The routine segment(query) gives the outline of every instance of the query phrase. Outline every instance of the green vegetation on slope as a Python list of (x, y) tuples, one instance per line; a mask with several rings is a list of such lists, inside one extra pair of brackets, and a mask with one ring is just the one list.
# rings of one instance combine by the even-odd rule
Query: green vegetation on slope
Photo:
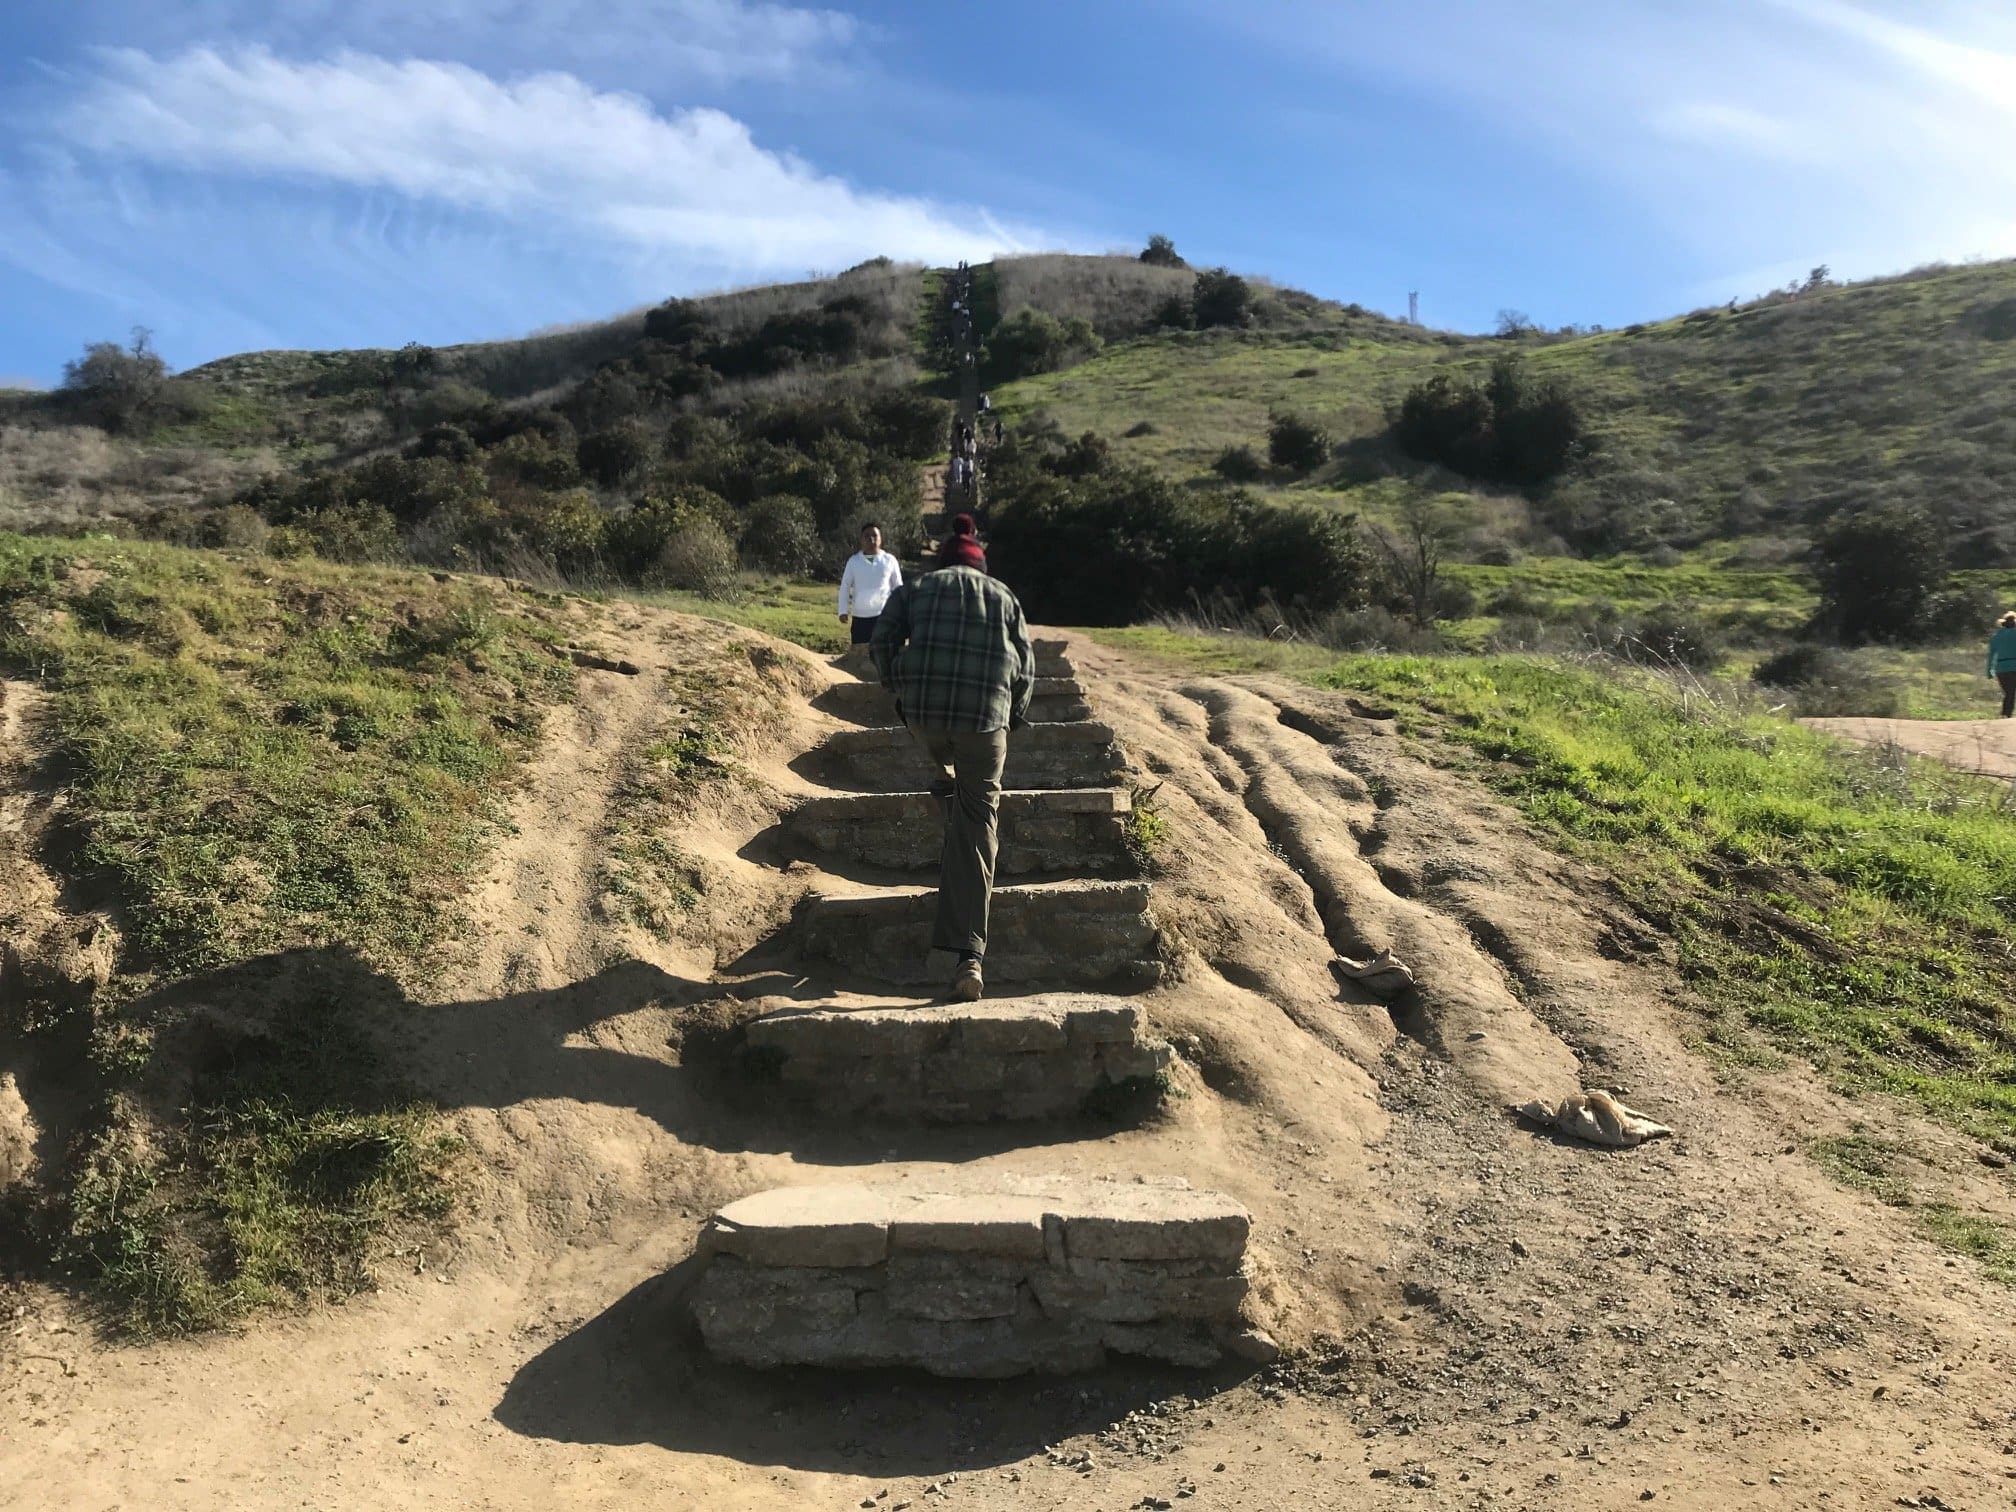
[[(66, 780), (65, 830), (52, 852), (88, 901), (110, 908), (126, 933), (122, 974), (85, 1004), (9, 1003), (0, 1036), (34, 1041), (98, 1108), (50, 1221), (52, 1241), (140, 1328), (203, 1327), (265, 1302), (356, 1290), (389, 1228), (442, 1211), (451, 1145), (379, 1058), (364, 1010), (370, 967), (410, 970), (455, 929), (450, 905), (497, 830), (511, 775), (530, 747), (544, 706), (569, 695), (573, 680), (555, 607), (499, 585), (110, 542), (71, 543), (0, 535), (0, 670), (42, 682), (52, 695), (52, 769)], [(231, 1005), (227, 1022), (209, 1019), (211, 1003)]]
[(1664, 680), (1612, 665), (1573, 666), (1531, 657), (1344, 657), (1152, 630), (1101, 632), (1116, 643), (1223, 672), (1264, 668), (1393, 703), (1406, 728), (1460, 761), (1569, 846), (1615, 871), (1635, 909), (1677, 942), (1684, 967), (1719, 1015), (1703, 1032), (1735, 1057), (1754, 1052), (1753, 1035), (1807, 1056), (1848, 1088), (1871, 1087), (1909, 1098), (2001, 1148), (2016, 1149), (2016, 1016), (2005, 978), (2016, 934), (2016, 818), (2003, 787), (1926, 763), (1886, 764), (1774, 718), (1745, 716)]
[(1170, 333), (1117, 343), (1081, 366), (1002, 387), (994, 400), (1013, 419), (1044, 411), (1072, 436), (1089, 429), (1115, 440), (1116, 454), (1192, 480), (1229, 445), (1263, 446), (1270, 414), (1285, 409), (1312, 417), (1344, 445), (1339, 462), (1292, 487), (1354, 506), (1357, 486), (1399, 464), (1381, 445), (1390, 415), (1406, 390), (1444, 366), (1474, 378), (1507, 350), (1523, 353), (1536, 380), (1559, 379), (1587, 406), (1602, 464), (1589, 475), (1538, 495), (1527, 548), (1546, 552), (1549, 534), (1589, 551), (1696, 545), (1707, 540), (1804, 533), (1819, 519), (1882, 499), (1922, 506), (1947, 523), (1957, 545), (1975, 560), (2004, 561), (2016, 554), (2016, 533), (2001, 505), (2016, 473), (2016, 263), (1928, 271), (1572, 338), (1466, 338), (1365, 321), (1364, 328)]

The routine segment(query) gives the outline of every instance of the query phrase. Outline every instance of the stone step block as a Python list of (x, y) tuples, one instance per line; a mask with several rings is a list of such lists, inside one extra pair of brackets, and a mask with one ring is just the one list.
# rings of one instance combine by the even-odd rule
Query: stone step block
[[(1118, 789), (1060, 790), (1003, 793), (999, 810), (997, 876), (1059, 874), (1122, 876), (1138, 869), (1127, 848), (1126, 822), (1130, 809), (1129, 795)], [(904, 871), (937, 871), (944, 827), (944, 805), (939, 798), (921, 792), (902, 794), (857, 794), (808, 800), (784, 816), (783, 832), (792, 851), (802, 857), (833, 857)]]
[[(893, 727), (900, 724), (893, 696), (875, 681), (837, 683), (814, 699), (815, 706), (841, 719), (868, 727)], [(1092, 710), (1076, 680), (1069, 678), (1037, 678), (1028, 715), (1032, 725), (1090, 720)]]
[[(1113, 731), (1102, 723), (1082, 721), (1031, 725), (1010, 733), (1003, 782), (1005, 790), (1025, 790), (1111, 787), (1122, 782), (1127, 766)], [(828, 785), (852, 791), (898, 793), (927, 790), (937, 774), (916, 737), (906, 728), (890, 727), (842, 730), (830, 735), (809, 760), (810, 771)]]
[[(986, 968), (989, 983), (1060, 983), (1078, 987), (1145, 987), (1160, 979), (1159, 933), (1148, 912), (1148, 884), (1133, 881), (1036, 884), (997, 887), (993, 895)], [(866, 896), (814, 895), (804, 903), (794, 936), (804, 958), (829, 962), (880, 981), (906, 985), (934, 984), (950, 977), (950, 957), (931, 953), (930, 938), (936, 903), (935, 891), (892, 890)]]
[(1138, 1009), (1120, 1000), (1069, 994), (1049, 994), (1020, 999), (923, 1007), (793, 1008), (766, 1013), (747, 1024), (746, 1035), (753, 1062), (774, 1070), (786, 1088), (824, 1113), (945, 1123), (1064, 1118), (1083, 1112), (1088, 1100), (1133, 1092), (1145, 1111), (1161, 1094), (1156, 1079), (1171, 1061), (1168, 1045), (1144, 1035)]
[(1212, 1366), (1243, 1334), (1249, 1216), (1237, 1201), (1175, 1181), (1133, 1182), (1075, 1178), (1006, 1178), (986, 1186), (944, 1191), (904, 1186), (831, 1185), (776, 1189), (721, 1209), (702, 1232), (699, 1251), (704, 1267), (691, 1295), (693, 1313), (707, 1347), (719, 1358), (762, 1369), (796, 1364), (848, 1368), (910, 1367), (947, 1377), (996, 1377), (1093, 1369), (1116, 1353), (1189, 1366)]

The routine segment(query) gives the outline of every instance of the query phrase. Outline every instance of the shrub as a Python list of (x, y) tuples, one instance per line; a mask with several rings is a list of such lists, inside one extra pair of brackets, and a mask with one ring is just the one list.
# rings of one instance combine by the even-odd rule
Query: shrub
[(1127, 438), (1137, 438), (1152, 435), (1158, 433), (1158, 428), (1152, 421), (1142, 420), (1129, 427), (1122, 435)]
[(334, 561), (351, 562), (396, 560), (404, 551), (396, 519), (386, 508), (362, 501), (338, 505), (307, 516), (297, 521), (297, 528), (306, 545), (317, 555)]
[(757, 500), (746, 513), (740, 537), (740, 558), (752, 568), (794, 576), (810, 574), (823, 564), (825, 551), (811, 506), (803, 499), (786, 495), (772, 495)]
[(1158, 306), (1154, 315), (1154, 325), (1168, 329), (1191, 329), (1193, 324), (1192, 302), (1181, 295), (1171, 295)]
[(458, 463), (473, 460), (478, 452), (477, 444), (469, 432), (458, 425), (444, 423), (427, 428), (408, 448), (408, 455), (415, 458), (439, 458)]
[(1584, 448), (1584, 426), (1579, 405), (1558, 380), (1534, 381), (1521, 358), (1510, 354), (1495, 361), (1483, 385), (1451, 374), (1438, 374), (1407, 392), (1393, 425), (1393, 435), (1404, 450), (1418, 459), (1440, 463), (1468, 476), (1530, 487), (1562, 473)]
[(605, 541), (610, 518), (586, 489), (578, 488), (542, 495), (513, 507), (506, 516), (511, 531), (523, 546), (566, 572), (582, 571), (596, 560)]
[(1150, 265), (1174, 268), (1184, 268), (1189, 265), (1178, 255), (1171, 239), (1164, 235), (1156, 234), (1149, 237), (1146, 247), (1139, 255), (1139, 261)]
[(1688, 615), (1668, 610), (1655, 612), (1638, 621), (1619, 641), (1619, 649), (1634, 660), (1642, 655), (1662, 664), (1674, 665), (1695, 671), (1710, 670), (1722, 660), (1722, 648), (1705, 625)]
[(1227, 446), (1213, 462), (1212, 469), (1217, 475), (1231, 483), (1249, 483), (1257, 481), (1264, 475), (1264, 466), (1249, 445)]
[(1353, 526), (1341, 516), (1317, 511), (1272, 508), (1243, 493), (1194, 495), (1143, 469), (1115, 466), (1072, 478), (1003, 469), (992, 528), (991, 556), (995, 570), (1014, 585), (1033, 617), (1078, 624), (1117, 624), (1188, 607), (1199, 585), (1212, 585), (1240, 612), (1268, 603), (1315, 614), (1363, 602), (1370, 574)]
[(617, 572), (636, 580), (652, 575), (667, 543), (683, 529), (702, 523), (710, 523), (726, 537), (726, 526), (736, 518), (732, 507), (719, 496), (705, 489), (687, 486), (671, 497), (654, 495), (645, 498), (628, 512), (608, 518), (605, 531), (605, 547)]
[(702, 519), (676, 529), (663, 543), (650, 576), (655, 585), (694, 592), (708, 598), (731, 597), (739, 585), (739, 563), (733, 546), (724, 530), (712, 521)]
[(614, 489), (630, 481), (649, 465), (652, 455), (650, 442), (641, 427), (632, 420), (580, 438), (576, 448), (576, 463), (581, 473), (599, 486)]
[(1251, 318), (1252, 290), (1245, 280), (1223, 268), (1200, 271), (1193, 287), (1190, 303), (1191, 322), (1199, 329), (1245, 326)]
[(1269, 431), (1269, 457), (1274, 464), (1300, 475), (1314, 471), (1328, 459), (1332, 442), (1329, 434), (1313, 422), (1291, 413), (1280, 413), (1273, 418)]
[(200, 521), (196, 533), (196, 544), (213, 548), (234, 548), (260, 551), (265, 548), (271, 529), (257, 510), (246, 504), (233, 502), (211, 511)]
[(1844, 662), (1841, 653), (1833, 648), (1813, 643), (1799, 643), (1786, 648), (1764, 659), (1752, 672), (1752, 680), (1761, 685), (1785, 689), (1794, 689), (1837, 676)]
[(1043, 311), (1027, 307), (999, 323), (988, 337), (981, 355), (983, 371), (990, 382), (1003, 383), (1057, 369), (1096, 353), (1101, 342), (1089, 323), (1080, 317), (1061, 323)]
[(1823, 531), (1816, 544), (1815, 569), (1821, 596), (1820, 618), (1844, 641), (1913, 639), (1926, 632), (1935, 608), (1936, 596), (1947, 575), (1944, 534), (1925, 512), (1905, 505), (1884, 505), (1839, 519)]

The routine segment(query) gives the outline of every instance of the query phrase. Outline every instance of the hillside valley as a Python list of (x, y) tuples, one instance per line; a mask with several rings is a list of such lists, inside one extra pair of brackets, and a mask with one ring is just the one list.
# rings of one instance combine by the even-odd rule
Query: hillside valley
[[(1679, 1505), (1985, 1505), (2008, 1498), (2016, 1422), (2005, 1401), (2016, 1300), (2015, 821), (1980, 648), (2016, 586), (2007, 486), (2016, 451), (2016, 263), (1794, 289), (1619, 331), (1444, 333), (1153, 252), (1154, 258), (1041, 256), (948, 270), (873, 260), (832, 278), (666, 302), (598, 325), (467, 347), (245, 354), (170, 374), (143, 338), (89, 348), (61, 390), (0, 393), (0, 1273), (0, 1488), (69, 1505), (904, 1506)], [(962, 511), (1036, 624), (1033, 722), (1010, 735), (988, 996), (962, 1020), (923, 973), (944, 810), (892, 703), (835, 613), (834, 580), (868, 521), (915, 574)], [(727, 1209), (762, 1192), (856, 1184), (932, 1200), (1093, 1191), (1089, 1209), (974, 1222), (1091, 1289), (1075, 1374), (753, 1367), (719, 1358), (738, 1328), (846, 1336), (883, 1307), (895, 1337), (1002, 1345), (1038, 1293), (961, 1225), (941, 1254), (817, 1250), (809, 1303), (720, 1296), (758, 1268)], [(1078, 1252), (1107, 1209), (1190, 1192), (1237, 1247)], [(1603, 1149), (1529, 1112), (1607, 1088), (1671, 1136)], [(905, 1263), (932, 1278), (923, 1312), (896, 1309)]]

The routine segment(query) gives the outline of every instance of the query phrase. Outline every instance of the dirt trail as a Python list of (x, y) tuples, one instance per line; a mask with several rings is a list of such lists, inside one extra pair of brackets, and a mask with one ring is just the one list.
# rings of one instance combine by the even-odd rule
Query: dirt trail
[(1938, 759), (1962, 770), (2005, 779), (2016, 779), (2016, 721), (1984, 719), (1946, 721), (1845, 717), (1801, 720), (1809, 727), (1868, 746), (1898, 749), (1908, 753)]
[[(766, 850), (767, 815), (801, 789), (785, 763), (830, 725), (795, 702), (774, 749), (748, 753), (750, 778), (682, 831), (710, 878), (694, 929), (660, 940), (607, 915), (594, 877), (626, 756), (655, 729), (652, 689), (720, 636), (640, 611), (621, 632), (638, 678), (584, 672), (580, 708), (558, 722), (475, 910), (467, 958), (414, 1013), (412, 1066), (461, 1123), (476, 1158), (468, 1219), (439, 1252), (405, 1258), (373, 1298), (192, 1345), (99, 1345), (61, 1297), (28, 1288), (0, 1379), (0, 1506), (852, 1506), (1126, 1508), (1151, 1497), (1201, 1507), (1622, 1505), (1646, 1493), (1684, 1505), (1870, 1506), (1930, 1493), (1959, 1508), (2016, 1500), (2010, 1294), (1926, 1244), (1902, 1214), (1836, 1187), (1800, 1152), (1807, 1139), (1875, 1120), (1986, 1201), (2012, 1204), (1965, 1142), (1873, 1100), (1846, 1104), (1795, 1071), (1726, 1084), (1689, 1048), (1702, 1024), (1668, 955), (1589, 870), (1551, 855), (1515, 816), (1337, 697), (1286, 684), (1167, 673), (1085, 643), (1073, 647), (1097, 714), (1116, 725), (1170, 823), (1154, 894), (1175, 967), (1143, 1007), (1184, 1054), (1170, 1111), (1149, 1127), (1056, 1131), (831, 1129), (725, 1101), (674, 1042), (722, 999), (804, 995), (820, 985), (738, 973), (734, 962), (819, 875)], [(978, 1384), (725, 1372), (698, 1356), (678, 1317), (679, 1270), (703, 1214), (739, 1193), (794, 1180), (953, 1170), (1165, 1171), (1232, 1192), (1252, 1207), (1260, 1318), (1298, 1353), (1283, 1369), (1207, 1379), (1143, 1369), (1078, 1380)], [(1618, 1087), (1680, 1134), (1665, 1145), (1611, 1155), (1534, 1134), (1502, 1111), (1512, 1095), (1558, 1095), (1578, 1083)], [(1395, 1014), (1330, 974), (1334, 949), (1386, 944), (1417, 967), (1418, 993)], [(784, 650), (808, 690), (834, 674)]]

